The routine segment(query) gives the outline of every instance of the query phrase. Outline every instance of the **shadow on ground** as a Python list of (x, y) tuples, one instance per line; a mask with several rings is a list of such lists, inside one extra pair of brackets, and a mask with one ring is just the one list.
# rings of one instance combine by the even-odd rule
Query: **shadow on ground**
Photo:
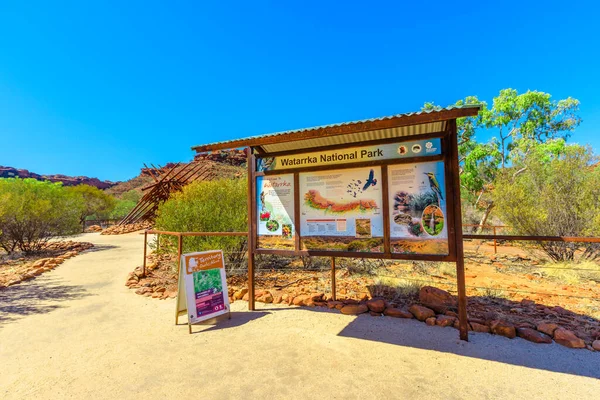
[[(428, 326), (413, 319), (409, 320), (389, 317), (373, 317), (368, 314), (362, 314), (357, 317), (348, 316), (349, 324), (339, 332), (338, 336), (373, 341), (407, 347), (453, 354), (458, 356), (469, 357), (549, 371), (596, 378), (600, 378), (600, 353), (582, 349), (570, 349), (555, 343), (549, 344), (535, 344), (520, 338), (510, 339), (492, 334), (469, 332), (469, 342), (459, 340), (459, 331), (451, 327)], [(309, 308), (261, 308), (260, 311), (283, 312), (290, 310), (298, 310), (309, 312), (339, 313), (339, 311), (319, 307)]]
[(119, 247), (115, 245), (103, 244), (94, 244), (94, 247), (92, 247), (86, 250), (81, 253), (82, 254), (107, 250), (118, 248)]
[[(270, 312), (260, 311), (250, 313), (248, 312), (231, 312), (231, 319), (228, 314), (192, 325), (192, 334), (199, 334), (210, 331), (217, 331), (237, 327), (258, 319), (270, 314)], [(178, 325), (188, 325), (179, 323)], [(185, 319), (184, 315), (181, 319)]]
[(0, 290), (0, 328), (5, 324), (30, 315), (47, 313), (62, 307), (61, 302), (85, 297), (90, 295), (83, 286), (71, 285), (65, 285), (59, 278), (39, 276), (40, 277)]

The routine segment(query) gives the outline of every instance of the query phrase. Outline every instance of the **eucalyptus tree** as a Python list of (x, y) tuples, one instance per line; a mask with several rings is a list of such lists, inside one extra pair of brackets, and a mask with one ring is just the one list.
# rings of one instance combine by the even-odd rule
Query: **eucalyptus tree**
[[(455, 105), (480, 104), (482, 108), (478, 116), (458, 119), (457, 124), (459, 139), (459, 156), (461, 183), (461, 194), (463, 199), (482, 212), (480, 225), (485, 225), (494, 206), (494, 202), (489, 192), (493, 189), (493, 183), (500, 171), (509, 170), (516, 174), (521, 174), (527, 167), (522, 161), (532, 152), (556, 151), (556, 146), (562, 146), (577, 126), (582, 122), (578, 114), (580, 101), (570, 97), (556, 101), (552, 99), (550, 94), (538, 91), (530, 91), (520, 94), (514, 89), (502, 89), (498, 96), (493, 99), (491, 109), (485, 101), (481, 101), (475, 96), (470, 96), (456, 102)], [(439, 109), (433, 103), (425, 103), (423, 110)], [(483, 141), (477, 137), (480, 133), (488, 139)]]

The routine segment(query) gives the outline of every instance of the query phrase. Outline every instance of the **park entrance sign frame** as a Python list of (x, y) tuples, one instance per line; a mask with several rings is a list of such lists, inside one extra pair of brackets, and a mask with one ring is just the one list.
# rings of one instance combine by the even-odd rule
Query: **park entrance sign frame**
[[(368, 258), (452, 262), (456, 263), (460, 339), (468, 340), (467, 303), (465, 280), (460, 193), (457, 119), (476, 116), (481, 108), (477, 104), (405, 114), (258, 136), (192, 147), (198, 153), (246, 147), (248, 160), (248, 275), (249, 309), (255, 310), (255, 254), (277, 254), (287, 256), (331, 256), (334, 269), (335, 257)], [(335, 274), (333, 269), (332, 280), (334, 286)]]

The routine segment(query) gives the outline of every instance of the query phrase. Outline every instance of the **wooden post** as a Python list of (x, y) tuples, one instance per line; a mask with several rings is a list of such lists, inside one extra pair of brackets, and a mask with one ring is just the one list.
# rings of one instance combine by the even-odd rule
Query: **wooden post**
[(144, 239), (143, 258), (143, 265), (142, 276), (145, 277), (146, 275), (146, 262), (147, 244), (147, 231), (144, 231)]
[(331, 282), (332, 300), (336, 301), (337, 300), (336, 291), (336, 272), (335, 257), (331, 257)]
[(183, 247), (183, 238), (180, 232), (177, 236), (178, 236), (178, 272), (181, 267), (181, 258)]
[(248, 187), (248, 250), (248, 306), (251, 311), (255, 310), (255, 288), (254, 251), (255, 245), (254, 241), (255, 225), (255, 219), (254, 214), (256, 197), (255, 196), (255, 176), (255, 159), (251, 147), (247, 147)]
[(458, 294), (459, 332), (461, 340), (468, 341), (468, 322), (467, 307), (466, 284), (464, 266), (464, 249), (462, 227), (462, 219), (460, 195), (458, 150), (456, 120), (448, 120), (449, 128), (449, 134), (448, 136), (449, 144), (448, 148), (450, 152), (449, 163), (446, 167), (451, 169), (453, 180), (447, 184), (453, 184), (454, 201), (453, 202), (453, 210), (447, 210), (454, 213), (454, 232), (456, 255), (457, 286)]

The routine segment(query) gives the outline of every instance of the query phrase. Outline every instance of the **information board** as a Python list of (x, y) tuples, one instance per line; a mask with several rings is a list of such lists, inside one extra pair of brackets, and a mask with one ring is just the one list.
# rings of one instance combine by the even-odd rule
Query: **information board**
[(257, 223), (257, 243), (259, 248), (270, 249), (294, 249), (295, 245), (294, 237), (295, 233), (294, 220), (294, 178), (293, 174), (279, 175), (261, 176), (256, 178), (256, 203), (258, 209), (256, 213)]
[(444, 163), (440, 161), (411, 164), (392, 165), (388, 167), (388, 181), (391, 251), (395, 253), (416, 254), (447, 255), (449, 250), (446, 217), (447, 213), (444, 168)]
[(222, 315), (230, 312), (230, 308), (223, 254), (221, 250), (182, 254), (181, 259), (179, 277), (179, 286), (177, 304), (177, 312), (187, 309), (188, 320), (190, 324), (196, 323)]
[(405, 142), (363, 146), (351, 147), (344, 149), (326, 150), (308, 153), (269, 157), (258, 158), (256, 167), (259, 172), (330, 165), (334, 165), (372, 161), (381, 161), (386, 160), (438, 155), (441, 154), (441, 142), (439, 138), (411, 141)]
[(299, 173), (300, 207), (300, 227), (303, 249), (316, 250), (383, 252), (382, 180), (380, 167), (365, 167), (318, 172)]

